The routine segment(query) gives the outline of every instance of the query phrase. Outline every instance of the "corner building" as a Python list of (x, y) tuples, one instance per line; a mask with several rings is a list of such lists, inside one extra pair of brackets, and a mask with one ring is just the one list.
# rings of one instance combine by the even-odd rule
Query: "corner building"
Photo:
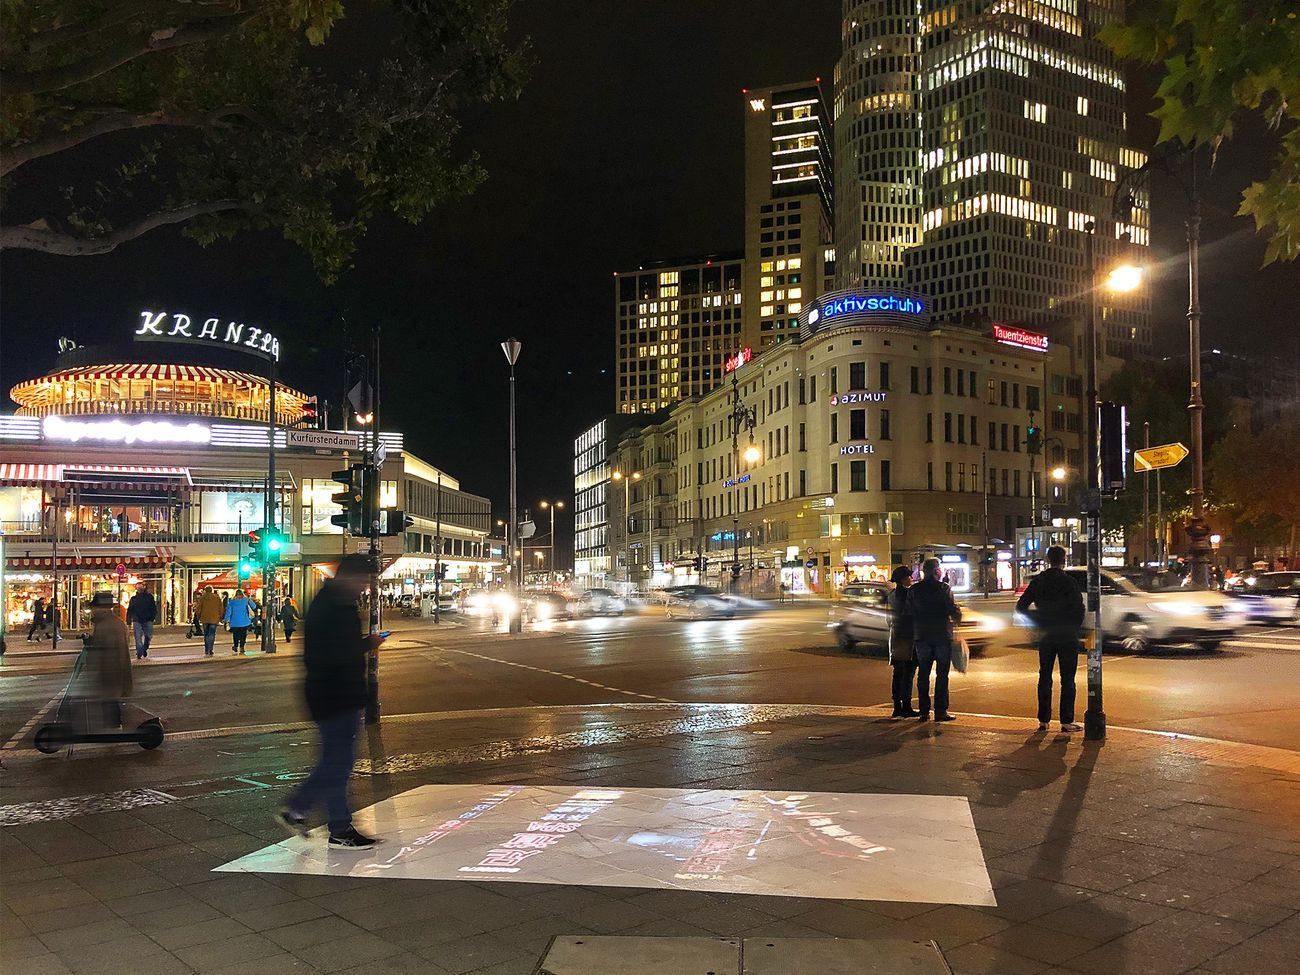
[[(651, 499), (664, 489), (660, 463), (671, 461), (676, 502), (670, 526), (655, 511), (643, 520), (648, 542), (670, 534), (676, 546), (663, 546), (659, 560), (641, 563), (640, 579), (729, 583), (733, 553), (739, 550), (741, 590), (773, 595), (781, 584), (794, 592), (832, 592), (852, 581), (886, 577), (892, 564), (914, 564), (930, 554), (941, 558), (957, 590), (979, 588), (987, 488), (989, 559), (1010, 560), (1015, 529), (1030, 524), (1033, 499), (1043, 499), (1041, 458), (1031, 458), (1025, 447), (1028, 410), (1041, 408), (1050, 351), (1005, 344), (989, 333), (931, 326), (925, 300), (906, 291), (885, 295), (851, 291), (828, 294), (803, 311), (799, 339), (779, 344), (735, 370), (724, 387), (677, 405), (644, 444), (645, 432), (631, 431), (619, 446), (620, 456), (654, 462)], [(754, 409), (753, 441), (762, 457), (752, 466), (741, 459), (752, 434), (743, 428), (733, 446), (731, 416), (736, 403)], [(1011, 586), (1011, 574), (989, 566), (990, 586)], [(654, 546), (643, 546), (643, 560), (654, 557)]]

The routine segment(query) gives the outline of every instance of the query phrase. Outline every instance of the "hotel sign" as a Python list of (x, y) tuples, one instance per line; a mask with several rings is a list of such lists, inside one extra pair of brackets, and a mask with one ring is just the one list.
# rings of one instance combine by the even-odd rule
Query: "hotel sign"
[(851, 443), (840, 446), (839, 451), (840, 456), (874, 454), (874, 444), (868, 443)]
[(205, 319), (192, 318), (184, 313), (157, 312), (146, 310), (141, 312), (141, 324), (133, 333), (136, 341), (162, 341), (221, 347), (256, 355), (269, 360), (279, 361), (280, 345), (278, 338), (267, 330), (240, 322), (226, 321), (213, 317)]
[(1049, 347), (1049, 340), (1047, 336), (1014, 327), (1000, 325), (995, 323), (992, 327), (994, 339), (1000, 343), (1015, 347), (1038, 352), (1047, 352)]
[(864, 392), (848, 392), (830, 397), (829, 402), (831, 406), (883, 402), (887, 397), (887, 392)]

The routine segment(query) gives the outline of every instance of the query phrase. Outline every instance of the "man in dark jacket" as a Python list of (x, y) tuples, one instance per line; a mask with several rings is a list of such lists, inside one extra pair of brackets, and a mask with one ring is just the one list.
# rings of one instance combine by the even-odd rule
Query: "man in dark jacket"
[(305, 697), (309, 712), (320, 732), (321, 750), (317, 765), (280, 811), (279, 821), (292, 831), (306, 835), (306, 816), (319, 801), (327, 806), (330, 847), (358, 849), (373, 846), (376, 841), (354, 829), (346, 793), (354, 759), (354, 745), (367, 695), (366, 656), (378, 644), (378, 637), (363, 637), (357, 603), (368, 581), (371, 561), (363, 555), (345, 555), (334, 578), (323, 586), (306, 613), (304, 632)]
[(917, 679), (920, 721), (929, 721), (931, 708), (930, 674), (933, 667), (936, 671), (934, 690), (934, 717), (936, 721), (952, 721), (956, 718), (948, 712), (949, 698), (948, 682), (953, 650), (954, 634), (953, 625), (961, 620), (961, 612), (955, 601), (950, 587), (942, 579), (940, 560), (932, 558), (922, 564), (922, 580), (908, 589), (908, 605), (913, 622), (913, 639), (919, 671)]
[(1076, 692), (1075, 678), (1080, 647), (1079, 633), (1085, 617), (1084, 599), (1079, 586), (1064, 570), (1066, 552), (1062, 546), (1051, 546), (1047, 553), (1049, 567), (1033, 578), (1017, 602), (1016, 611), (1030, 617), (1037, 627), (1040, 664), (1038, 687), (1038, 709), (1039, 731), (1046, 731), (1051, 717), (1052, 676), (1054, 666), (1059, 666), (1061, 686), (1059, 715), (1063, 732), (1081, 731), (1083, 726), (1074, 722), (1074, 713)]
[(130, 599), (127, 608), (127, 621), (132, 624), (135, 646), (135, 654), (137, 659), (147, 658), (151, 641), (154, 624), (157, 618), (157, 602), (143, 581), (137, 585), (137, 591)]

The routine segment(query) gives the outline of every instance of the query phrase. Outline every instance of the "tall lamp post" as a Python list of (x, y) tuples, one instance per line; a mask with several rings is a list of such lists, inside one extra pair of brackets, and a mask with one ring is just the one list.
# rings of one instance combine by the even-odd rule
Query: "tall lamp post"
[(624, 576), (625, 581), (630, 585), (630, 538), (632, 521), (630, 515), (630, 483), (634, 480), (639, 480), (642, 476), (640, 472), (636, 472), (626, 475), (621, 470), (614, 470), (611, 475), (613, 480), (623, 482), (624, 490), (623, 521), (623, 542), (625, 571)]
[(556, 508), (564, 508), (564, 501), (558, 501), (552, 502), (545, 500), (539, 501), (539, 506), (544, 509), (549, 509), (550, 518), (549, 555), (548, 569), (553, 573), (556, 571), (555, 559), (555, 516)]
[(509, 382), (509, 476), (510, 515), (507, 530), (507, 551), (513, 559), (510, 586), (515, 603), (509, 622), (509, 632), (518, 633), (522, 628), (522, 607), (520, 602), (522, 591), (522, 559), (513, 555), (519, 544), (518, 533), (516, 425), (516, 386), (515, 367), (523, 345), (516, 339), (512, 338), (500, 344), (510, 367)]
[[(754, 440), (754, 431), (757, 425), (756, 409), (741, 403), (737, 371), (732, 372), (732, 402), (730, 418), (734, 469), (732, 477), (733, 483), (733, 558), (731, 570), (734, 590), (738, 585), (741, 571), (739, 553), (739, 517), (742, 486), (741, 482), (740, 463), (742, 459), (749, 467), (761, 460), (761, 453)], [(742, 428), (748, 431), (749, 442), (742, 456), (739, 450), (739, 438)]]

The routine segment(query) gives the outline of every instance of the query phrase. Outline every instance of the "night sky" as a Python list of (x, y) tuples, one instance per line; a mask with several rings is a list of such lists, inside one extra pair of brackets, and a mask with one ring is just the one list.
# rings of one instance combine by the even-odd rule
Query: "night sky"
[[(618, 3), (581, 0), (522, 3), (515, 23), (530, 38), (537, 65), (520, 101), (468, 116), (460, 145), (479, 151), (490, 178), (474, 197), (438, 212), (417, 229), (395, 221), (374, 223), (350, 273), (333, 289), (320, 285), (303, 255), (274, 235), (253, 235), (203, 249), (171, 230), (159, 231), (103, 257), (71, 259), (10, 251), (2, 257), (0, 384), (4, 389), (50, 368), (60, 334), (87, 344), (122, 339), (144, 306), (239, 319), (280, 332), (286, 382), (335, 402), (341, 382), (331, 323), (345, 308), (355, 322), (383, 324), (384, 427), (404, 430), (409, 448), (461, 479), (464, 489), (488, 495), (500, 512), (506, 501), (507, 370), (498, 342), (514, 334), (524, 343), (519, 368), (520, 504), (572, 494), (572, 437), (614, 404), (614, 319), (611, 273), (656, 259), (742, 247), (742, 88), (822, 76), (828, 94), (838, 52), (839, 0)], [(1265, 170), (1269, 155), (1262, 125), (1245, 125), (1240, 139), (1226, 148), (1207, 187), (1202, 255), (1204, 346), (1242, 353), (1300, 354), (1295, 305), (1300, 293), (1300, 265), (1259, 269), (1264, 245), (1247, 219), (1233, 216), (1242, 185)], [(1153, 259), (1163, 268), (1154, 297), (1157, 353), (1185, 353), (1186, 280), (1181, 195), (1171, 183), (1156, 182)], [(1149, 147), (1155, 125), (1145, 118), (1150, 79), (1132, 78), (1134, 144)]]

